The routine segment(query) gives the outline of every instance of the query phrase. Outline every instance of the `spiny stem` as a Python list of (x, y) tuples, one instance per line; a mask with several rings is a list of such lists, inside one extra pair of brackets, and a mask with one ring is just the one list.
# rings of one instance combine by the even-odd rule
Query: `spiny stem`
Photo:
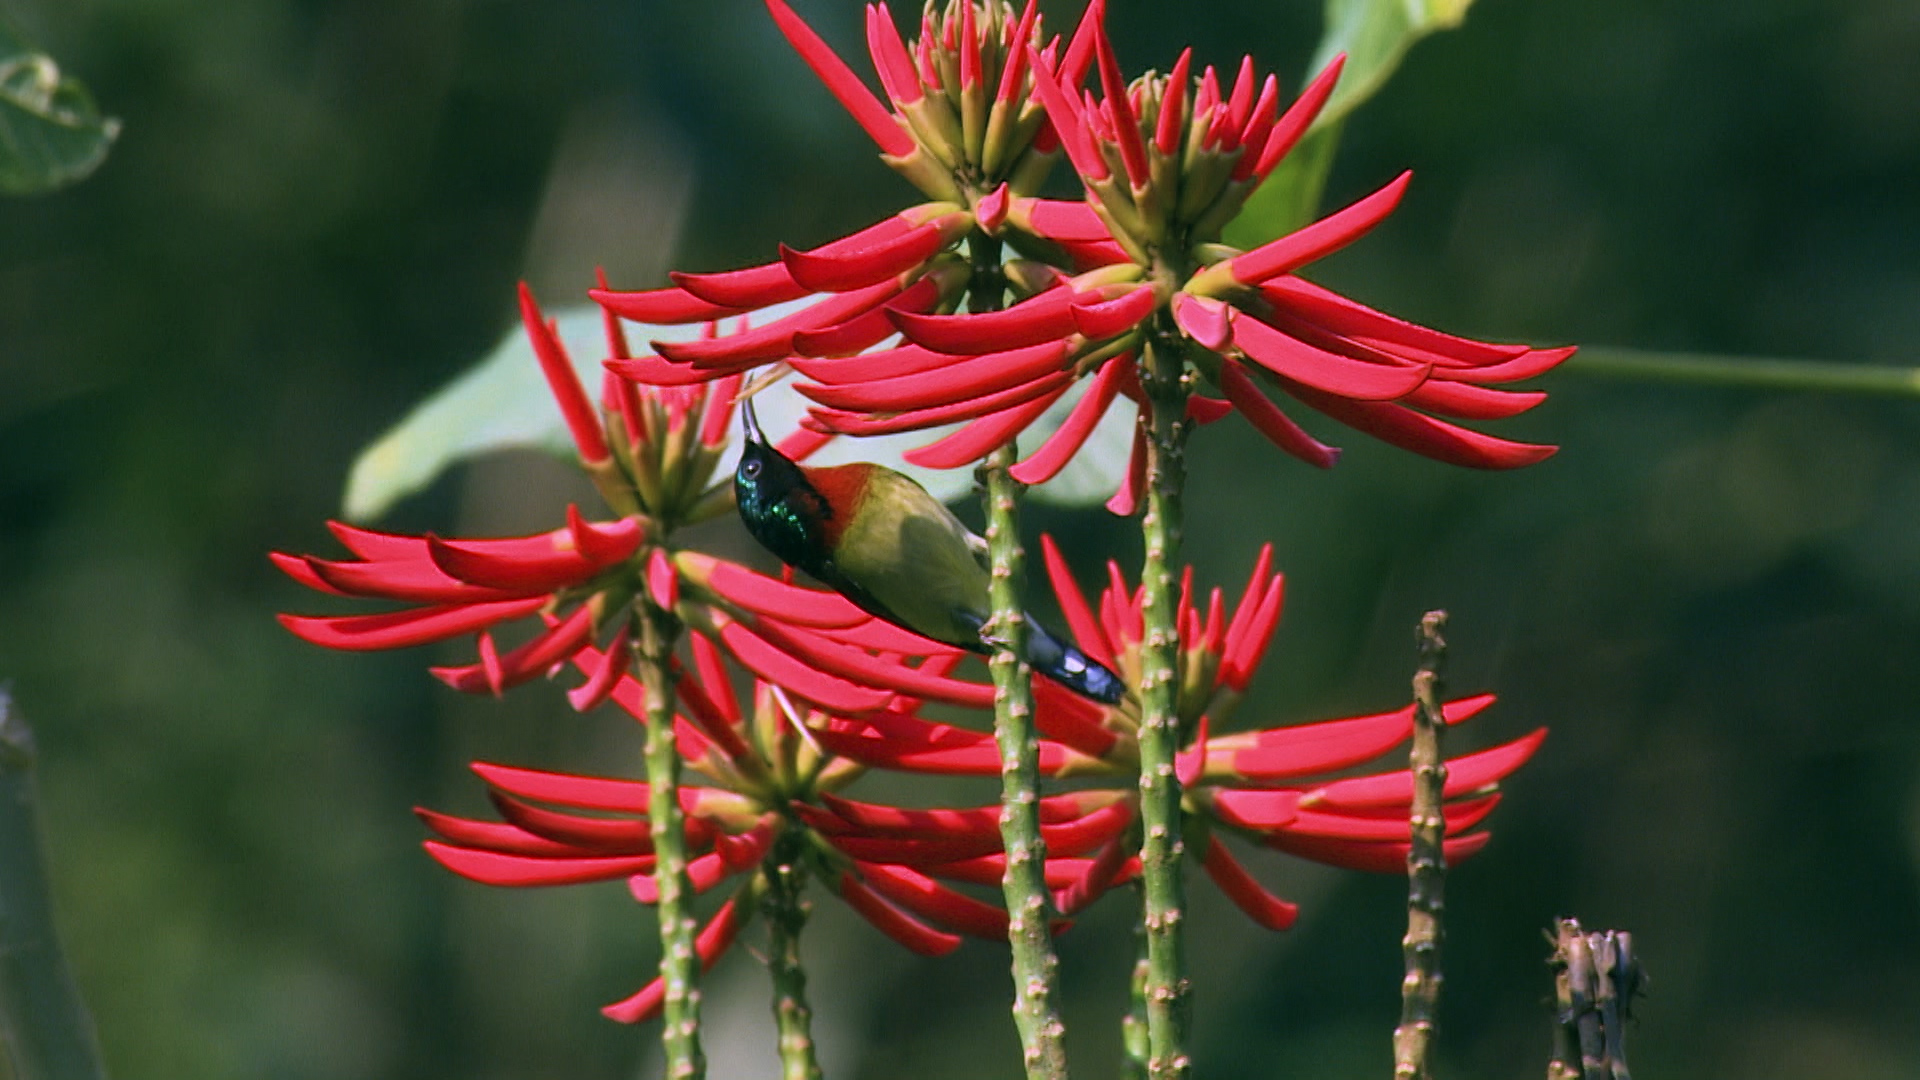
[(93, 1024), (62, 953), (56, 932), (36, 819), (36, 793), (33, 778), (34, 749), (32, 735), (4, 688), (0, 688), (0, 1040), (7, 1047), (13, 1075), (20, 1080), (103, 1080), (106, 1075)]
[[(1019, 483), (1009, 474), (1018, 454), (1011, 442), (994, 451), (983, 465), (990, 573), (991, 616), (982, 633), (994, 649), (988, 665), (995, 685), (995, 731), (1000, 757), (1002, 788), (1000, 825), (1006, 861), (1003, 879), (1014, 987), (1013, 1015), (1021, 1039), (1024, 1070), (1029, 1080), (1063, 1080), (1068, 1075), (1063, 1026), (1057, 1006), (1058, 960), (1051, 941), (1049, 892), (1045, 880), (1045, 849), (1038, 818), (1039, 774), (1031, 672), (1024, 660), (1027, 631), (1024, 613), (1024, 553), (1018, 530)], [(969, 305), (975, 311), (997, 309), (1005, 291), (996, 241), (977, 235), (969, 242), (974, 263)]]
[(1145, 556), (1141, 579), (1144, 591), (1144, 637), (1141, 649), (1140, 795), (1143, 836), (1141, 855), (1148, 965), (1146, 989), (1150, 1075), (1156, 1080), (1185, 1080), (1192, 1070), (1186, 1043), (1190, 1009), (1190, 988), (1184, 956), (1184, 886), (1182, 872), (1181, 789), (1175, 766), (1181, 733), (1177, 707), (1179, 643), (1173, 565), (1179, 556), (1183, 527), (1184, 445), (1189, 427), (1185, 417), (1190, 385), (1177, 334), (1169, 325), (1156, 324), (1142, 348), (1142, 382), (1150, 403), (1147, 508), (1142, 522)]
[(1441, 705), (1446, 613), (1434, 610), (1423, 617), (1418, 628), (1418, 667), (1413, 678), (1414, 726), (1410, 755), (1414, 789), (1410, 817), (1411, 842), (1407, 862), (1409, 881), (1408, 928), (1403, 939), (1404, 972), (1401, 1019), (1394, 1035), (1396, 1080), (1430, 1080), (1430, 1056), (1442, 983), (1441, 958), (1445, 876), (1443, 791), (1447, 773), (1440, 745), (1444, 722)]
[(768, 887), (761, 900), (769, 929), (769, 941), (766, 961), (774, 988), (773, 1009), (776, 1021), (782, 1080), (821, 1080), (811, 1032), (811, 1010), (806, 997), (806, 976), (800, 952), (800, 935), (809, 914), (809, 906), (803, 897), (805, 867), (798, 857), (798, 846), (784, 837), (762, 868)]
[(643, 596), (639, 604), (640, 644), (636, 661), (644, 690), (646, 735), (645, 757), (649, 796), (650, 833), (656, 856), (657, 911), (662, 951), (660, 965), (665, 987), (662, 1039), (669, 1080), (701, 1080), (706, 1064), (700, 1043), (699, 961), (695, 949), (695, 923), (687, 901), (691, 894), (688, 881), (683, 817), (678, 793), (680, 760), (673, 727), (674, 706), (671, 658), (681, 628), (674, 616)]

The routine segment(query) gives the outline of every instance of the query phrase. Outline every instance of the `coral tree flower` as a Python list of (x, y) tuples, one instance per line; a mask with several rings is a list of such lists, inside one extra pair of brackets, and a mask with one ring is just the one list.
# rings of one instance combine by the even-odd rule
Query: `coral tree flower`
[[(590, 402), (554, 329), (522, 288), (522, 318), (585, 467), (617, 518), (592, 522), (570, 507), (565, 527), (529, 537), (475, 540), (387, 534), (334, 522), (331, 530), (354, 557), (343, 560), (275, 553), (273, 561), (297, 581), (329, 594), (400, 602), (405, 607), (380, 613), (331, 616), (282, 615), (282, 624), (306, 641), (343, 651), (389, 649), (475, 635), (479, 657), (473, 664), (435, 669), (435, 675), (463, 692), (494, 692), (539, 677), (600, 642), (623, 664), (632, 657), (633, 603), (643, 594), (756, 673), (824, 705), (857, 714), (887, 708), (898, 693), (974, 705), (990, 701), (991, 691), (915, 663), (957, 653), (875, 619), (834, 593), (802, 588), (714, 557), (669, 546), (673, 529), (730, 509), (731, 479), (712, 480), (729, 436), (738, 377), (695, 387), (642, 388), (609, 375), (600, 407)], [(494, 629), (514, 622), (533, 622), (534, 636), (509, 651), (496, 646)], [(616, 683), (609, 674), (572, 695), (582, 711), (604, 701)], [(803, 457), (825, 440), (804, 430), (782, 442), (782, 452)], [(628, 355), (618, 324), (607, 319), (609, 352)]]
[[(1219, 244), (1220, 231), (1309, 129), (1340, 75), (1337, 59), (1282, 113), (1276, 78), (1257, 80), (1249, 57), (1228, 89), (1211, 67), (1192, 77), (1190, 51), (1181, 54), (1170, 73), (1124, 83), (1102, 28), (1090, 17), (1102, 97), (1080, 91), (1080, 74), (1031, 54), (1035, 89), (1088, 196), (1084, 204), (1016, 196), (1007, 215), (1013, 227), (1057, 245), (1055, 264), (1079, 270), (1026, 281), (1031, 295), (1003, 312), (946, 315), (901, 309), (887, 313), (915, 352), (895, 351), (907, 365), (826, 361), (794, 364), (819, 385), (801, 388), (821, 404), (812, 421), (823, 430), (857, 434), (911, 430), (972, 416), (972, 425), (921, 452), (917, 462), (934, 467), (966, 464), (1025, 429), (1080, 376), (1095, 380), (1066, 423), (1014, 470), (1024, 483), (1042, 483), (1064, 466), (1119, 395), (1148, 407), (1132, 360), (1149, 340), (1178, 351), (1224, 398), (1198, 398), (1193, 415), (1203, 421), (1236, 410), (1284, 451), (1319, 467), (1331, 466), (1338, 453), (1301, 430), (1262, 390), (1263, 385), (1389, 443), (1457, 465), (1498, 469), (1537, 463), (1554, 449), (1495, 438), (1451, 422), (1510, 417), (1539, 403), (1544, 394), (1496, 388), (1555, 367), (1573, 351), (1470, 341), (1404, 322), (1313, 285), (1295, 272), (1356, 240), (1390, 214), (1404, 192), (1408, 175), (1342, 211), (1248, 252)], [(1145, 456), (1144, 436), (1135, 442), (1136, 466)]]
[[(742, 709), (723, 660), (711, 644), (695, 639), (695, 670), (680, 677), (675, 732), (681, 757), (705, 782), (681, 787), (692, 889), (700, 894), (734, 881), (733, 893), (714, 913), (694, 944), (703, 968), (712, 965), (753, 917), (776, 865), (800, 865), (882, 932), (918, 954), (941, 955), (958, 947), (962, 934), (999, 942), (1007, 933), (1006, 911), (953, 887), (954, 883), (999, 881), (998, 805), (950, 809), (904, 809), (848, 800), (835, 794), (866, 771), (862, 764), (824, 751), (807, 727), (826, 723), (821, 712), (765, 681), (756, 681), (750, 712)], [(443, 865), (468, 879), (500, 886), (549, 886), (624, 879), (641, 903), (657, 902), (646, 784), (628, 780), (578, 776), (476, 763), (503, 821), (474, 821), (420, 809), (421, 819), (439, 836), (424, 846)], [(1129, 818), (1118, 792), (1088, 791), (1041, 800), (1042, 830), (1052, 848), (1070, 856), (1100, 847), (1127, 826)], [(665, 985), (657, 980), (603, 1011), (613, 1019), (633, 1023), (658, 1015)], [(629, 677), (618, 674), (611, 699), (637, 718), (644, 714), (640, 686)], [(604, 654), (585, 649), (574, 662), (593, 684), (612, 666)], [(897, 700), (886, 715), (899, 719), (910, 717), (914, 702)]]
[(951, 311), (967, 289), (972, 271), (961, 242), (971, 234), (1004, 235), (1017, 245), (1053, 248), (1025, 225), (1008, 221), (1009, 200), (1036, 191), (1058, 158), (1059, 144), (1033, 91), (1032, 56), (1084, 77), (1092, 60), (1092, 29), (1101, 6), (1096, 2), (1063, 56), (1057, 39), (1042, 45), (1043, 23), (1032, 0), (1018, 15), (1006, 3), (957, 0), (924, 10), (917, 40), (903, 41), (884, 2), (865, 9), (868, 46), (887, 99), (885, 103), (781, 0), (766, 3), (782, 34), (876, 144), (885, 160), (930, 199), (849, 236), (806, 251), (781, 246), (779, 262), (719, 273), (674, 273), (672, 288), (633, 292), (598, 289), (590, 294), (611, 313), (648, 325), (672, 325), (733, 317), (812, 296), (817, 302), (727, 338), (687, 343), (653, 342), (656, 355), (614, 360), (609, 369), (641, 382), (684, 385), (720, 378), (793, 357), (842, 357), (865, 351), (896, 333), (891, 315)]
[[(1182, 643), (1178, 712), (1186, 735), (1179, 759), (1189, 848), (1221, 890), (1259, 924), (1280, 930), (1292, 923), (1296, 908), (1259, 885), (1222, 840), (1229, 835), (1313, 861), (1386, 874), (1404, 871), (1413, 785), (1408, 769), (1339, 778), (1341, 772), (1376, 761), (1411, 738), (1414, 709), (1216, 736), (1237, 707), (1271, 639), (1280, 615), (1284, 588), (1263, 550), (1238, 604), (1229, 612), (1218, 588), (1208, 596), (1204, 612), (1193, 603), (1191, 570), (1184, 576), (1178, 615)], [(813, 735), (827, 751), (870, 766), (959, 775), (997, 775), (997, 751), (992, 735), (895, 714), (830, 718)], [(1138, 772), (1137, 703), (1101, 706), (1036, 680), (1040, 771), (1052, 777), (1095, 777), (1130, 786)], [(1137, 685), (1141, 670), (1143, 593), (1127, 587), (1115, 564), (1096, 608), (1088, 603), (1050, 540), (1042, 541), (1048, 571), (1071, 630), (1083, 650)], [(1446, 855), (1456, 861), (1480, 851), (1490, 834), (1476, 830), (1498, 802), (1497, 784), (1525, 763), (1546, 736), (1542, 729), (1514, 741), (1449, 760)], [(1113, 886), (1139, 874), (1137, 832), (1117, 832), (1098, 848), (1079, 852), (1050, 849), (1047, 871), (1060, 910), (1071, 915)], [(1494, 702), (1491, 694), (1446, 703), (1446, 721), (1461, 723)], [(1128, 789), (1114, 812), (1137, 822), (1137, 794)]]

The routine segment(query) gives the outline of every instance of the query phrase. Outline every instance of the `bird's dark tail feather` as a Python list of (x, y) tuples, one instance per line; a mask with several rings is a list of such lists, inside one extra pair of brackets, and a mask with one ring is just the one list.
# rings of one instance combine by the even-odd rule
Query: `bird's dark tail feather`
[(1115, 673), (1074, 647), (1062, 641), (1030, 615), (1027, 620), (1028, 629), (1026, 659), (1030, 667), (1065, 687), (1091, 700), (1108, 705), (1118, 704), (1126, 695), (1127, 689), (1123, 680)]

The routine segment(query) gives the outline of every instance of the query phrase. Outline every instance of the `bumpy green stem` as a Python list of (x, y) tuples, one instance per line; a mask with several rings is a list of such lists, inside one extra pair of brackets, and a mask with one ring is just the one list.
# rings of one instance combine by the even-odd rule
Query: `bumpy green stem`
[(1183, 526), (1184, 446), (1188, 432), (1186, 409), (1191, 385), (1175, 329), (1157, 322), (1143, 345), (1140, 373), (1150, 406), (1147, 507), (1142, 523), (1145, 556), (1141, 579), (1144, 591), (1144, 637), (1141, 650), (1140, 798), (1143, 835), (1141, 858), (1148, 960), (1147, 1005), (1150, 1075), (1157, 1080), (1183, 1080), (1192, 1072), (1186, 1044), (1190, 991), (1184, 952), (1184, 887), (1182, 870), (1181, 787), (1175, 768), (1181, 734), (1177, 707), (1179, 643), (1173, 565), (1179, 557)]
[(31, 732), (13, 708), (9, 695), (0, 687), (0, 1034), (17, 1080), (101, 1080), (106, 1076), (92, 1022), (64, 959), (55, 929), (35, 815), (34, 750)]
[(1444, 722), (1441, 704), (1446, 612), (1433, 610), (1421, 619), (1418, 634), (1419, 663), (1412, 683), (1415, 705), (1413, 737), (1410, 754), (1414, 788), (1410, 817), (1411, 843), (1407, 861), (1409, 881), (1408, 927), (1402, 942), (1405, 970), (1401, 1020), (1394, 1033), (1395, 1080), (1430, 1080), (1429, 1054), (1434, 1035), (1442, 983), (1441, 958), (1445, 876), (1443, 791), (1447, 773), (1440, 745)]
[(657, 913), (662, 950), (661, 975), (665, 984), (662, 1038), (669, 1080), (698, 1080), (705, 1075), (705, 1062), (700, 1043), (699, 960), (695, 950), (695, 923), (687, 903), (691, 893), (688, 882), (683, 815), (678, 798), (680, 761), (673, 728), (674, 702), (672, 690), (671, 656), (681, 628), (673, 615), (645, 599), (639, 604), (640, 642), (637, 664), (644, 691), (646, 732), (645, 751), (651, 839), (656, 853)]
[[(990, 572), (991, 615), (982, 633), (994, 648), (989, 665), (995, 688), (995, 726), (1003, 784), (1000, 823), (1006, 862), (1002, 885), (1008, 914), (1014, 993), (1013, 1014), (1021, 1040), (1024, 1070), (1029, 1080), (1063, 1080), (1067, 1075), (1064, 1025), (1057, 1008), (1057, 959), (1051, 940), (1049, 893), (1044, 873), (1045, 849), (1038, 818), (1039, 770), (1030, 669), (1023, 660), (1027, 633), (1024, 611), (1024, 553), (1018, 530), (1019, 483), (1008, 473), (1018, 456), (1011, 442), (995, 451), (982, 466)], [(1005, 291), (997, 241), (977, 235), (969, 242), (973, 263), (969, 305), (975, 312), (1000, 308)]]
[(798, 846), (783, 839), (762, 868), (768, 886), (760, 902), (770, 931), (766, 961), (774, 988), (773, 1009), (777, 1027), (782, 1080), (821, 1080), (811, 1030), (811, 1010), (806, 997), (806, 976), (800, 953), (800, 936), (810, 910), (803, 896), (805, 868), (798, 858)]
[(1024, 556), (1016, 528), (1017, 482), (1007, 472), (1015, 460), (1011, 444), (996, 451), (985, 466), (992, 614), (986, 633), (995, 648), (989, 664), (996, 689), (996, 731), (1003, 784), (1000, 825), (1006, 861), (1002, 887), (1008, 912), (1015, 996), (1014, 1017), (1021, 1037), (1024, 1067), (1029, 1080), (1064, 1078), (1067, 1074), (1063, 1025), (1055, 1003), (1058, 961), (1051, 942), (1049, 897), (1044, 870), (1045, 848), (1038, 820), (1038, 742), (1034, 726), (1030, 668), (1021, 660), (1026, 636), (1021, 590)]

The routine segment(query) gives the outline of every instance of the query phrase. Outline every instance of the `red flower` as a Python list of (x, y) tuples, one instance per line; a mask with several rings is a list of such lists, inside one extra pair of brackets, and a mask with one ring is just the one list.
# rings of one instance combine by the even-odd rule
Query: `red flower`
[[(681, 787), (691, 886), (698, 893), (739, 882), (695, 941), (703, 968), (712, 964), (753, 916), (774, 860), (797, 862), (881, 931), (917, 953), (939, 956), (958, 947), (961, 935), (1004, 941), (1008, 929), (1005, 910), (953, 888), (951, 883), (997, 883), (1002, 869), (997, 805), (952, 809), (909, 810), (847, 800), (834, 794), (865, 771), (860, 764), (825, 751), (808, 728), (824, 719), (767, 682), (757, 681), (751, 715), (743, 714), (718, 651), (697, 638), (694, 673), (683, 673), (676, 688), (684, 711), (674, 719), (680, 754), (708, 783)], [(454, 872), (482, 883), (507, 886), (543, 886), (623, 879), (641, 903), (657, 902), (648, 814), (649, 787), (644, 783), (476, 764), (504, 821), (474, 821), (423, 810), (417, 812), (439, 838), (425, 843), (430, 855)], [(1042, 799), (1042, 829), (1051, 847), (1070, 856), (1098, 847), (1126, 827), (1129, 817), (1118, 793), (1091, 791)], [(658, 1013), (665, 989), (657, 978), (637, 993), (603, 1010), (615, 1020), (638, 1022)], [(637, 683), (619, 674), (612, 698), (638, 718), (644, 708)], [(590, 686), (614, 666), (590, 649), (575, 657)], [(887, 715), (905, 717), (915, 703), (896, 700)]]
[[(1407, 854), (1412, 782), (1408, 769), (1334, 780), (1330, 775), (1380, 759), (1412, 734), (1413, 707), (1375, 715), (1216, 736), (1239, 703), (1279, 621), (1283, 579), (1270, 572), (1270, 549), (1263, 551), (1239, 603), (1229, 613), (1219, 589), (1211, 591), (1203, 616), (1191, 594), (1191, 572), (1185, 576), (1178, 612), (1181, 640), (1179, 713), (1190, 740), (1178, 763), (1185, 793), (1187, 846), (1227, 896), (1262, 925), (1282, 929), (1293, 920), (1294, 907), (1258, 886), (1220, 839), (1229, 833), (1313, 861), (1377, 872), (1401, 872)], [(997, 747), (991, 734), (936, 724), (895, 711), (860, 717), (831, 717), (813, 733), (823, 747), (836, 755), (876, 767), (962, 775), (998, 775)], [(1130, 785), (1138, 771), (1136, 703), (1102, 707), (1036, 679), (1040, 771), (1052, 777), (1099, 777)], [(1088, 604), (1050, 540), (1042, 540), (1045, 560), (1064, 614), (1081, 650), (1137, 684), (1140, 671), (1143, 593), (1127, 588), (1115, 564), (1096, 608)], [(1447, 857), (1456, 861), (1479, 851), (1489, 836), (1475, 830), (1498, 802), (1497, 784), (1527, 761), (1546, 735), (1542, 729), (1511, 742), (1449, 760)], [(1048, 872), (1061, 911), (1072, 915), (1110, 888), (1138, 874), (1138, 836), (1117, 832), (1095, 849), (1049, 850)], [(1460, 723), (1494, 702), (1491, 694), (1446, 703), (1447, 722)], [(1137, 798), (1130, 789), (1113, 812), (1137, 819)]]
[[(592, 407), (555, 333), (522, 289), (522, 313), (548, 381), (571, 430), (583, 465), (617, 514), (615, 521), (590, 522), (570, 507), (566, 527), (530, 537), (477, 540), (395, 535), (334, 523), (330, 527), (355, 558), (340, 561), (274, 552), (272, 560), (300, 583), (333, 595), (395, 601), (410, 606), (375, 614), (280, 617), (291, 632), (322, 647), (350, 650), (388, 649), (476, 635), (477, 662), (433, 672), (458, 690), (494, 693), (548, 673), (599, 641), (625, 665), (631, 646), (631, 604), (642, 592), (756, 673), (826, 707), (857, 714), (887, 708), (897, 693), (973, 705), (991, 702), (991, 689), (946, 678), (939, 665), (915, 667), (913, 662), (931, 656), (950, 666), (958, 651), (917, 637), (870, 616), (834, 593), (801, 588), (710, 556), (667, 546), (671, 529), (730, 509), (731, 479), (712, 480), (728, 436), (738, 379), (693, 388), (642, 388), (609, 376), (603, 409)], [(493, 628), (538, 615), (546, 624), (526, 643), (503, 653), (494, 643)], [(580, 710), (599, 704), (614, 687), (609, 677), (573, 695)], [(801, 431), (782, 443), (782, 451), (802, 456), (826, 440)], [(617, 357), (627, 350), (612, 318), (608, 319), (609, 348)]]
[[(1080, 93), (1078, 72), (1058, 70), (1045, 54), (1032, 54), (1036, 90), (1089, 197), (1085, 204), (1015, 197), (1006, 218), (1011, 229), (1052, 242), (1055, 262), (1081, 271), (1026, 278), (1026, 299), (1002, 312), (948, 315), (902, 310), (887, 313), (908, 344), (853, 361), (794, 361), (817, 385), (800, 387), (819, 404), (812, 421), (820, 430), (859, 435), (915, 430), (970, 418), (969, 426), (909, 457), (931, 468), (964, 466), (1022, 432), (1084, 375), (1095, 379), (1066, 424), (1015, 469), (1021, 481), (1038, 484), (1057, 473), (1121, 394), (1147, 408), (1132, 359), (1150, 335), (1185, 352), (1223, 399), (1197, 398), (1192, 415), (1203, 422), (1236, 409), (1284, 451), (1326, 468), (1338, 455), (1294, 424), (1258, 387), (1261, 382), (1353, 427), (1417, 453), (1466, 467), (1509, 468), (1538, 462), (1554, 450), (1492, 437), (1440, 418), (1495, 420), (1529, 409), (1545, 395), (1496, 389), (1496, 385), (1541, 374), (1573, 352), (1476, 342), (1406, 323), (1312, 285), (1293, 272), (1352, 242), (1388, 215), (1405, 189), (1406, 175), (1359, 203), (1262, 247), (1243, 253), (1216, 243), (1221, 229), (1305, 133), (1330, 94), (1341, 65), (1336, 59), (1283, 114), (1272, 75), (1257, 86), (1250, 58), (1226, 92), (1211, 67), (1192, 80), (1185, 52), (1169, 74), (1123, 83), (1102, 29), (1091, 19), (1103, 99)], [(1135, 440), (1135, 472), (1144, 462), (1144, 436)], [(1124, 491), (1115, 509), (1133, 509)]]
[[(734, 317), (814, 296), (817, 302), (726, 338), (686, 343), (654, 341), (655, 356), (615, 360), (608, 368), (642, 383), (686, 385), (735, 374), (794, 356), (845, 356), (859, 353), (894, 335), (893, 315), (950, 310), (966, 290), (970, 268), (958, 245), (975, 229), (1030, 246), (1052, 246), (1024, 227), (1006, 222), (1010, 198), (1036, 190), (1058, 157), (1058, 146), (1039, 103), (1029, 97), (1035, 82), (1028, 56), (1059, 57), (1058, 40), (1041, 47), (1042, 23), (1032, 0), (1018, 17), (1004, 4), (952, 0), (942, 13), (929, 6), (912, 47), (901, 39), (885, 3), (867, 7), (868, 45), (889, 104), (882, 102), (782, 0), (766, 0), (781, 32), (882, 151), (882, 158), (932, 199), (843, 238), (804, 252), (782, 246), (778, 262), (728, 272), (670, 275), (675, 287), (639, 292), (596, 290), (589, 294), (613, 314), (648, 325), (670, 325)], [(1092, 59), (1091, 29), (1101, 10), (1096, 2), (1066, 52), (1063, 69), (1084, 75)]]

